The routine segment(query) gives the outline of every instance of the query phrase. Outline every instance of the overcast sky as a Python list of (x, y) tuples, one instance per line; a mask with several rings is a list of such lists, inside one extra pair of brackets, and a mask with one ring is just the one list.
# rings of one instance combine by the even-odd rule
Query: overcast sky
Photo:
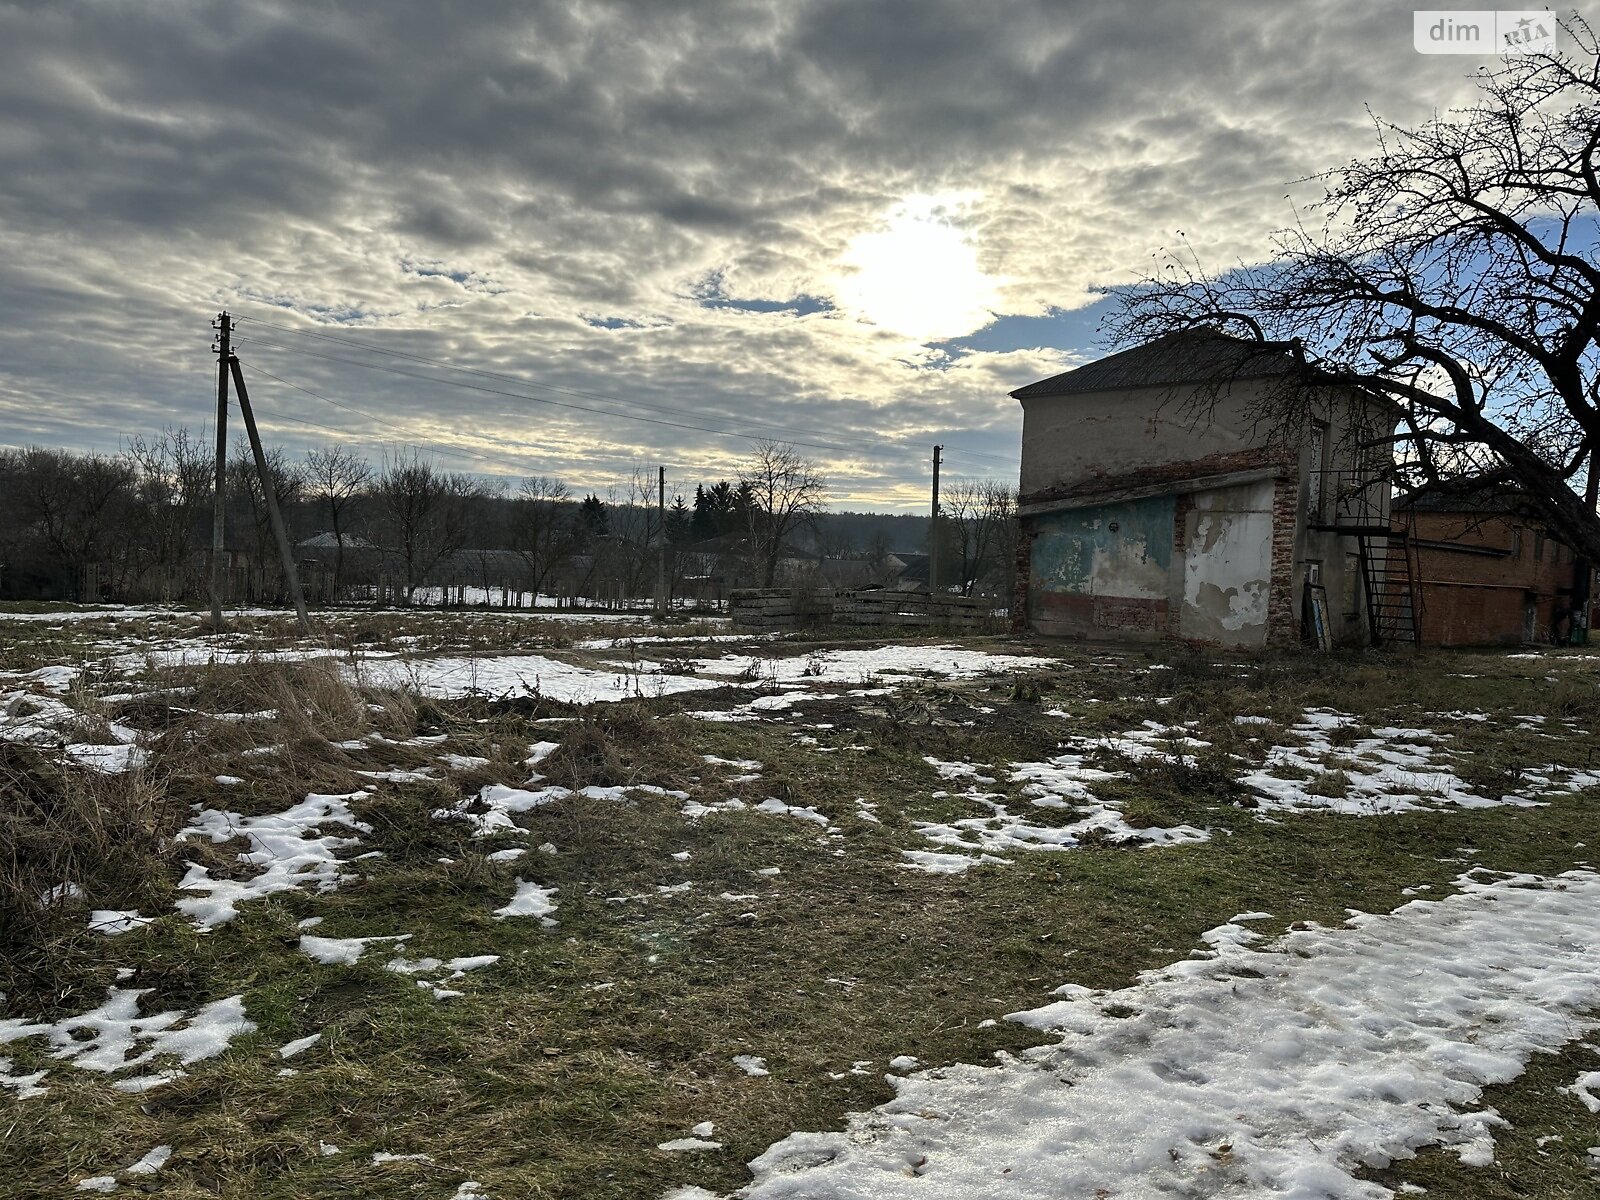
[[(128, 436), (178, 425), (209, 429), (215, 389), (209, 322), (223, 307), (241, 317), (239, 352), (269, 439), (295, 449), (341, 440), (375, 459), (400, 443), (427, 446), (445, 467), (501, 476), (553, 475), (586, 490), (664, 462), (676, 487), (734, 472), (753, 432), (796, 441), (826, 469), (838, 508), (922, 507), (930, 446), (947, 444), (947, 473), (1015, 479), (1019, 417), (1008, 391), (1097, 353), (1093, 288), (1129, 280), (1182, 235), (1211, 268), (1268, 256), (1270, 232), (1292, 220), (1291, 182), (1372, 146), (1368, 109), (1407, 122), (1468, 99), (1474, 58), (1417, 55), (1410, 8), (1391, 3), (1037, 3), (1020, 0), (478, 1), (44, 0), (0, 5), (0, 442), (115, 451)], [(450, 362), (474, 375), (360, 347)]]

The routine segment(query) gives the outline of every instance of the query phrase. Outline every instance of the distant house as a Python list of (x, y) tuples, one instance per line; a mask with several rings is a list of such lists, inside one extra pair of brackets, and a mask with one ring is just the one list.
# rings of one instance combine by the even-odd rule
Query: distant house
[(899, 591), (928, 591), (931, 587), (931, 557), (925, 553), (893, 552), (886, 565), (893, 573), (886, 586)]
[[(1388, 400), (1335, 384), (1304, 366), (1288, 344), (1245, 341), (1208, 329), (1167, 336), (1016, 390), (1023, 414), (1016, 616), (1019, 623), (1046, 635), (1146, 640), (1169, 638), (1240, 647), (1292, 642), (1304, 635), (1329, 643), (1415, 637), (1408, 582), (1390, 567), (1389, 487), (1382, 477), (1389, 455), (1360, 448), (1392, 431), (1396, 416)], [(1258, 413), (1283, 396), (1293, 396), (1298, 417), (1274, 430), (1257, 423)]]
[[(684, 576), (706, 580), (721, 595), (734, 588), (760, 587), (764, 581), (764, 566), (761, 549), (750, 536), (739, 533), (730, 533), (684, 546), (677, 551)], [(809, 581), (816, 582), (819, 571), (819, 555), (785, 541), (780, 548), (774, 586), (790, 586)]]
[(1432, 491), (1395, 501), (1395, 517), (1406, 524), (1421, 617), (1422, 641), (1432, 644), (1454, 646), (1541, 642), (1568, 631), (1576, 585), (1574, 553), (1537, 520), (1524, 514), (1514, 495), (1476, 492), (1466, 494)]

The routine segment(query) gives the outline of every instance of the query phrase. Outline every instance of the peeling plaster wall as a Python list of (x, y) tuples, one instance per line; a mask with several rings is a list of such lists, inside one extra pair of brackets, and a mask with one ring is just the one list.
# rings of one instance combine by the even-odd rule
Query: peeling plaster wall
[(1185, 638), (1249, 648), (1264, 646), (1266, 639), (1271, 563), (1274, 483), (1269, 479), (1242, 486), (1195, 493), (1186, 516), (1181, 604), (1178, 633)]
[(1171, 598), (1175, 497), (1160, 497), (1046, 514), (1035, 519), (1029, 578), (1028, 610), (1032, 626), (1042, 633), (1059, 636), (1109, 636), (1153, 640), (1166, 634)]
[(1150, 640), (1173, 636), (1251, 649), (1266, 644), (1271, 566), (1274, 481), (1265, 479), (1246, 485), (1047, 513), (1031, 519), (1034, 533), (1029, 568), (1028, 614), (1033, 628), (1045, 635)]
[(1024, 400), (1020, 490), (1023, 496), (1138, 470), (1155, 464), (1179, 462), (1259, 446), (1263, 441), (1245, 414), (1260, 384), (1242, 379), (1208, 411), (1198, 410), (1190, 402), (1197, 392), (1193, 387), (1145, 388)]
[[(1326, 471), (1356, 471), (1362, 458), (1354, 419), (1391, 431), (1394, 419), (1385, 408), (1343, 391), (1308, 391), (1299, 444), (1282, 445), (1251, 419), (1268, 384), (1240, 378), (1210, 403), (1195, 405), (1196, 387), (1180, 385), (1025, 399), (1020, 486), (1023, 528), (1032, 547), (1019, 554), (1015, 622), (1047, 635), (1152, 639), (1171, 636), (1241, 647), (1296, 641), (1308, 564), (1315, 563), (1328, 592), (1330, 625), (1337, 641), (1363, 643), (1368, 635), (1355, 538), (1310, 527), (1319, 522), (1309, 505), (1313, 478)], [(1160, 514), (1165, 514), (1171, 540), (1164, 559), (1165, 589), (1155, 583)], [(1127, 522), (1135, 538), (1119, 548), (1106, 541), (1110, 524)], [(1314, 419), (1327, 425), (1319, 457), (1309, 432)], [(1269, 470), (1273, 479), (1247, 478)], [(1207, 483), (1208, 491), (1184, 491)]]

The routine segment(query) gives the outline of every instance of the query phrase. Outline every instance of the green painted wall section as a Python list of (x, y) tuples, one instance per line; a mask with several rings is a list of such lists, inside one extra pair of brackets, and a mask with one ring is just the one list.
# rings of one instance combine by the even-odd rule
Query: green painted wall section
[(1044, 514), (1032, 519), (1039, 535), (1033, 540), (1030, 585), (1035, 592), (1165, 599), (1168, 593), (1168, 574), (1172, 563), (1175, 497), (1167, 495), (1109, 505)]

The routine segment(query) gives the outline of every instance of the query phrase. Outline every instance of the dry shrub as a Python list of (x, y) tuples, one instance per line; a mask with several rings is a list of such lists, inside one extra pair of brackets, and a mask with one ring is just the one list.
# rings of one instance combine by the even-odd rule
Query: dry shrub
[(1570, 675), (1560, 679), (1552, 686), (1544, 711), (1551, 716), (1572, 720), (1584, 725), (1593, 731), (1596, 726), (1600, 726), (1600, 685), (1591, 677), (1575, 677)]
[(690, 771), (699, 768), (699, 761), (688, 750), (693, 735), (686, 718), (679, 716), (657, 717), (638, 705), (616, 704), (601, 715), (588, 715), (564, 727), (560, 747), (541, 763), (538, 770), (551, 782), (576, 790), (589, 786), (616, 787), (649, 783), (665, 787), (678, 786)]
[[(26, 746), (0, 742), (0, 990), (53, 1000), (71, 990), (76, 976), (71, 955), (60, 952), (64, 944), (83, 935), (87, 908), (128, 909), (157, 912), (170, 905), (172, 886), (167, 860), (172, 838), (187, 816), (186, 807), (171, 800), (157, 767), (148, 766), (112, 775), (73, 767)], [(82, 889), (83, 899), (61, 897), (46, 904), (44, 897), (67, 881)]]

